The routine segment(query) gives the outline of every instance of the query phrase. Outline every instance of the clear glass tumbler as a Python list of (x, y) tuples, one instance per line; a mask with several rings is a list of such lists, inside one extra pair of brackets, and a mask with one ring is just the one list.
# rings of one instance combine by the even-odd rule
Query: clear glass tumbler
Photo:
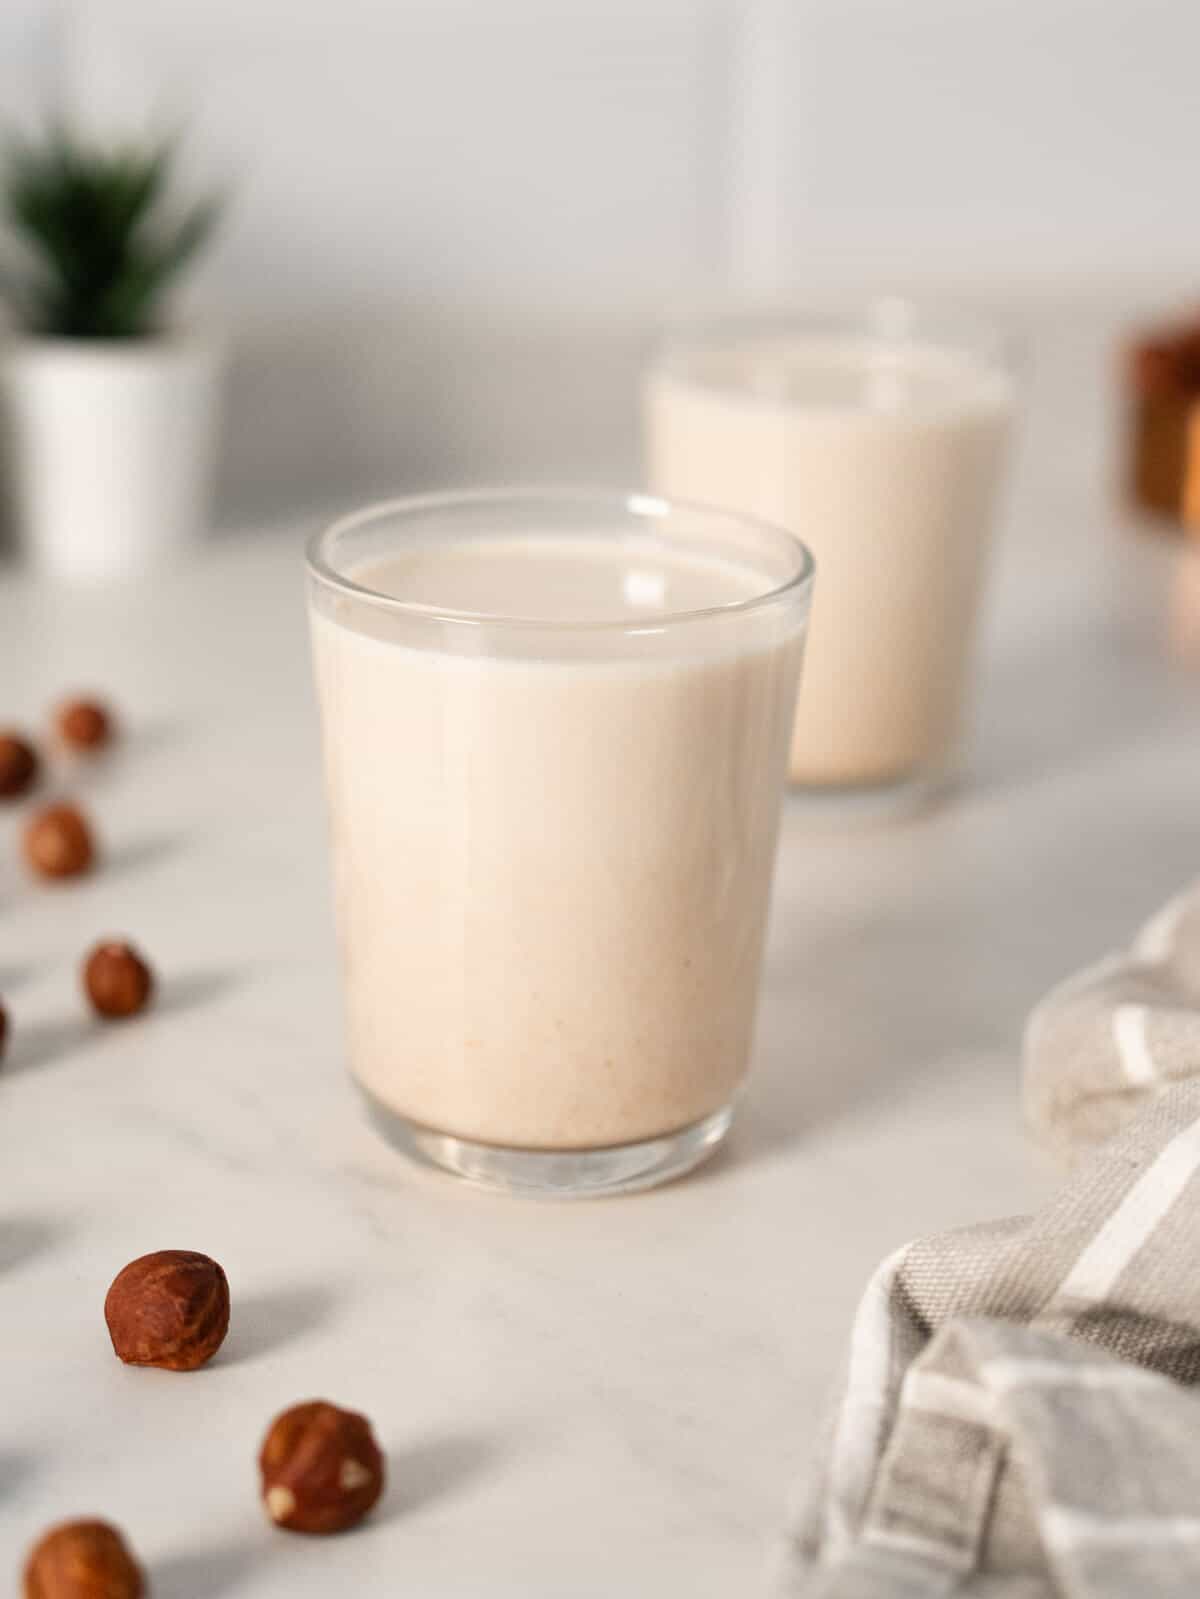
[(540, 491), (429, 496), (369, 508), (316, 535), (309, 549), (309, 595), (330, 815), (351, 1068), (376, 1124), (404, 1152), (476, 1182), (518, 1192), (564, 1197), (643, 1188), (693, 1167), (723, 1139), (749, 1061), (786, 756), (812, 586), (812, 559), (792, 535), (745, 517), (651, 498)]
[(1015, 384), (1009, 345), (991, 330), (965, 318), (893, 298), (847, 308), (728, 316), (680, 328), (664, 339), (645, 381), (644, 412), (648, 478), (653, 491), (725, 506), (787, 526), (811, 547), (822, 572), (789, 766), (792, 782), (836, 801), (889, 809), (920, 798), (941, 784), (955, 762), (993, 516), (1014, 406)]

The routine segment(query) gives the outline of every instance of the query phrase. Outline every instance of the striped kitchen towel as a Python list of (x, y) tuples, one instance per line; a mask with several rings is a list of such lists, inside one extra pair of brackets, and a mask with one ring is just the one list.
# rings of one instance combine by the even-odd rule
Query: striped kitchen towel
[(1053, 992), (1034, 1015), (1027, 1038), (1026, 1101), (1031, 1123), (1076, 1167), (1067, 1188), (1041, 1213), (914, 1242), (883, 1264), (867, 1289), (852, 1331), (847, 1369), (818, 1480), (789, 1538), (779, 1591), (809, 1599), (903, 1599), (945, 1594), (987, 1599), (1192, 1599), (1200, 1597), (1200, 1385), (1200, 1305), (1200, 886), (1152, 921), (1128, 954), (1107, 961)]

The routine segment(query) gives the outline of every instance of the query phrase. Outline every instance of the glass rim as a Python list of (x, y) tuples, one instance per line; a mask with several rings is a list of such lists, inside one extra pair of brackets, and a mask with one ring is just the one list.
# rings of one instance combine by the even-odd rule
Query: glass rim
[(739, 301), (687, 309), (662, 321), (651, 345), (650, 372), (695, 377), (688, 365), (692, 358), (731, 337), (782, 332), (843, 334), (856, 333), (899, 344), (923, 342), (974, 355), (1014, 377), (1020, 372), (1025, 352), (1021, 338), (1003, 323), (958, 301), (883, 290), (875, 292), (817, 294), (807, 297)]
[[(311, 577), (346, 597), (413, 620), (473, 627), (566, 633), (635, 634), (658, 633), (683, 624), (744, 616), (793, 596), (807, 601), (815, 574), (815, 560), (804, 542), (778, 524), (747, 514), (712, 505), (649, 493), (552, 485), (515, 488), (479, 488), (411, 494), (373, 502), (316, 529), (306, 541), (306, 565)], [(622, 618), (591, 620), (529, 617), (503, 612), (480, 612), (401, 599), (354, 580), (334, 567), (328, 547), (341, 535), (372, 522), (408, 518), (460, 509), (516, 509), (523, 505), (544, 508), (555, 505), (608, 512), (648, 522), (676, 515), (698, 516), (766, 536), (792, 554), (795, 568), (786, 578), (749, 597), (714, 606), (662, 612), (642, 619)]]

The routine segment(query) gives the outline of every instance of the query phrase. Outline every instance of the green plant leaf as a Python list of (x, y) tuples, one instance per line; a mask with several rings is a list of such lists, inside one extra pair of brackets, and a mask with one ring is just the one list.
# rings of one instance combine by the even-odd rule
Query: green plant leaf
[(106, 148), (81, 141), (62, 124), (53, 123), (38, 140), (10, 133), (0, 145), (0, 208), (10, 225), (21, 256), (17, 273), (0, 276), (0, 293), (21, 325), (32, 331), (68, 337), (125, 338), (150, 334), (159, 323), (162, 303), (173, 283), (211, 236), (223, 209), (220, 197), (208, 196), (172, 220), (169, 209), (178, 145), (174, 137), (146, 145)]

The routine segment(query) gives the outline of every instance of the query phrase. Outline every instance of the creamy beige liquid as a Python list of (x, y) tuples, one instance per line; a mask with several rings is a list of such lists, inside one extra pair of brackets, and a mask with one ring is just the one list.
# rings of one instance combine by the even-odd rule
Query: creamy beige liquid
[(938, 770), (947, 762), (958, 732), (992, 513), (1013, 404), (1010, 379), (967, 355), (933, 347), (855, 338), (738, 341), (697, 352), (650, 374), (645, 399), (649, 477), (656, 492), (754, 514), (787, 527), (812, 548), (820, 572), (789, 770), (794, 780), (813, 785), (879, 785)]
[(401, 1117), (454, 1136), (516, 1147), (574, 1149), (625, 1143), (684, 1128), (729, 1103), (747, 1066), (802, 627), (797, 609), (774, 605), (725, 618), (655, 627), (665, 611), (734, 604), (763, 591), (761, 574), (645, 542), (515, 538), (427, 547), (354, 575), (359, 583), (413, 603), (558, 621), (627, 620), (645, 624), (645, 633), (479, 630), (390, 617), (343, 596), (314, 614), (314, 646), (325, 743), (353, 1071), (373, 1098)]

